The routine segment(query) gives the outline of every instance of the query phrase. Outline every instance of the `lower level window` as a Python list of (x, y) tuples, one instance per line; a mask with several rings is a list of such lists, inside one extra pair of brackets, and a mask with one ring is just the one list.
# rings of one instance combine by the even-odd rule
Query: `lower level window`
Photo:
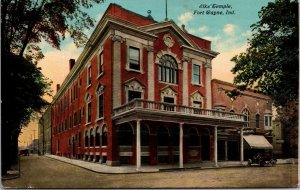
[(128, 94), (128, 102), (129, 102), (135, 99), (140, 99), (142, 95), (142, 93), (137, 91), (130, 91), (129, 89)]
[(164, 105), (164, 110), (170, 111), (174, 111), (174, 106), (169, 104), (174, 104), (175, 102), (174, 98), (170, 97), (164, 97), (163, 101), (166, 103), (168, 103), (168, 105)]

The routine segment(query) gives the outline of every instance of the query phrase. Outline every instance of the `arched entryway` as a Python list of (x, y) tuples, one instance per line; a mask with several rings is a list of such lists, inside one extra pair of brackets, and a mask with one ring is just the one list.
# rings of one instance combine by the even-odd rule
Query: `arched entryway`
[(164, 126), (159, 126), (157, 130), (157, 151), (158, 163), (169, 163), (169, 141), (170, 143), (169, 137), (170, 137), (168, 128)]
[(188, 155), (189, 161), (199, 161), (200, 159), (200, 137), (197, 129), (193, 127), (191, 128), (189, 128), (188, 133)]
[(202, 135), (201, 133), (201, 160), (210, 160), (210, 138), (209, 131), (206, 129), (205, 129), (201, 131)]
[(119, 157), (121, 165), (122, 164), (130, 164), (132, 159), (133, 153), (133, 141), (134, 135), (132, 126), (130, 124), (126, 123), (126, 124), (119, 125), (117, 128), (118, 136)]
[(141, 163), (147, 165), (149, 164), (149, 138), (150, 132), (148, 126), (142, 125), (141, 126)]

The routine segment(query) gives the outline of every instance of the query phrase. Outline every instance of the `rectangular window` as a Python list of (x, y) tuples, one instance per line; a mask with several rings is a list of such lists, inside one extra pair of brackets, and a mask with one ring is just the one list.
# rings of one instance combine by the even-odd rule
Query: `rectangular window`
[(79, 132), (78, 137), (78, 147), (81, 147), (81, 132)]
[(256, 128), (259, 128), (259, 124), (260, 116), (259, 114), (256, 114), (256, 118), (255, 116), (256, 120), (256, 123), (255, 121)]
[(270, 115), (265, 115), (264, 118), (264, 126), (267, 127), (271, 127), (272, 125), (272, 116)]
[(200, 71), (201, 73), (201, 69), (200, 65), (197, 65), (193, 64), (193, 70), (192, 68), (193, 72), (193, 83), (196, 84), (201, 84), (201, 75)]
[(174, 106), (173, 106), (169, 104), (174, 104), (175, 100), (174, 102), (174, 98), (170, 97), (164, 97), (163, 101), (166, 103), (169, 103), (166, 105), (164, 105), (164, 110), (170, 111), (174, 111)]
[(91, 102), (89, 102), (87, 106), (87, 123), (91, 122)]
[(103, 94), (100, 94), (98, 98), (99, 98), (98, 101), (98, 118), (102, 118), (103, 116)]
[(128, 94), (128, 102), (129, 102), (135, 99), (140, 99), (142, 95), (142, 93), (137, 91), (130, 91), (129, 89)]
[(98, 58), (98, 75), (102, 74), (103, 72), (103, 53), (101, 53)]
[(198, 108), (202, 108), (202, 102), (200, 101), (193, 101), (193, 107)]
[(92, 74), (91, 66), (88, 67), (87, 80), (87, 86), (91, 85), (91, 84), (92, 80), (91, 82)]
[(75, 112), (74, 115), (73, 120), (74, 118), (74, 124), (76, 127), (77, 123), (77, 112)]
[(129, 65), (130, 69), (137, 70), (139, 71), (140, 69), (140, 50), (138, 48), (130, 47), (129, 50)]

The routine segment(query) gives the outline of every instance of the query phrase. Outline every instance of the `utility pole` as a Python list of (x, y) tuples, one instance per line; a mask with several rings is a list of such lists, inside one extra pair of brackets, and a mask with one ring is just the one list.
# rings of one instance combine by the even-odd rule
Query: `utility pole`
[(33, 146), (33, 152), (35, 152), (35, 131), (37, 130), (33, 130), (34, 134), (33, 144), (34, 148)]

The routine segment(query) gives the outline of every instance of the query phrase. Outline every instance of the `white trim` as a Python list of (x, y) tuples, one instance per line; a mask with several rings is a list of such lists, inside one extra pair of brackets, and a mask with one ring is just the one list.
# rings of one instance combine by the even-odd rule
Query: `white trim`
[[(194, 85), (201, 86), (202, 88), (203, 84), (203, 78), (202, 80), (203, 74), (202, 70), (203, 68), (203, 63), (194, 59), (192, 59), (192, 63), (191, 76), (191, 84)], [(198, 83), (194, 82), (193, 77), (194, 79), (194, 65), (199, 66), (200, 71), (199, 69), (200, 79), (200, 83)]]
[[(128, 71), (130, 71), (137, 72), (142, 74), (144, 73), (143, 68), (143, 44), (140, 43), (129, 39), (126, 39), (127, 53), (127, 60), (125, 69)], [(131, 69), (130, 66), (130, 49), (131, 47), (135, 49), (138, 49), (139, 51), (139, 62), (140, 70)]]
[(144, 87), (145, 89), (144, 85), (142, 85), (139, 81), (134, 78), (130, 79), (126, 81), (125, 80), (124, 86), (125, 84), (125, 97), (126, 103), (128, 103), (128, 99), (129, 91), (141, 92), (141, 99), (144, 99)]

